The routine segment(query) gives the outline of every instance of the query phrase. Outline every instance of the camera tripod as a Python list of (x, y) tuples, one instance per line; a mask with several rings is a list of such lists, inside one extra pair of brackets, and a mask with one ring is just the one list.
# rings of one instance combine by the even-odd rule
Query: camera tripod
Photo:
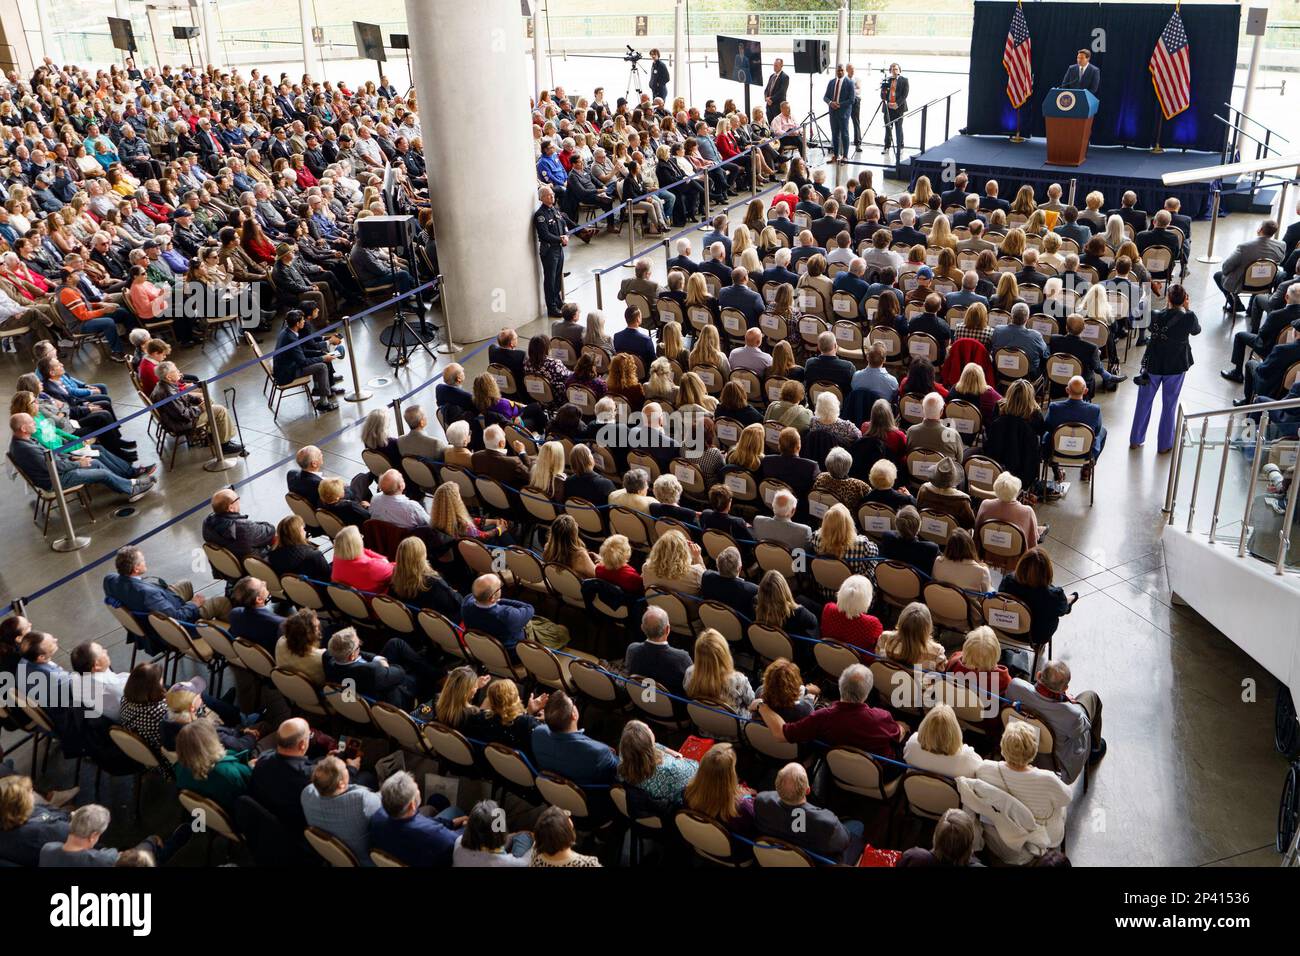
[(632, 101), (631, 94), (634, 90), (639, 95), (643, 92), (641, 68), (639, 64), (640, 57), (629, 60), (629, 73), (627, 85), (624, 98), (630, 102)]
[(805, 145), (807, 149), (817, 148), (825, 151), (831, 139), (819, 123), (816, 110), (814, 95), (814, 77), (822, 74), (809, 73), (809, 111), (800, 124), (800, 128), (806, 128), (808, 132), (805, 138)]

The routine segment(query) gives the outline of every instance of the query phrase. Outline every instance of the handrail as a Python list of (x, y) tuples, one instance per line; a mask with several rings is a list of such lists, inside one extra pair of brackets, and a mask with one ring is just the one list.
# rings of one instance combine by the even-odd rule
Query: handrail
[(1231, 103), (1225, 101), (1222, 105), (1235, 112), (1241, 117), (1280, 139), (1284, 142), (1290, 142), (1290, 140), (1261, 122), (1247, 114), (1242, 109), (1232, 106)]
[(1292, 399), (1271, 400), (1242, 406), (1234, 406), (1226, 408), (1192, 413), (1183, 413), (1184, 421), (1227, 414), (1237, 415), (1244, 414), (1252, 414), (1266, 410), (1272, 412), (1300, 406), (1300, 398)]
[(1239, 127), (1235, 124), (1216, 113), (1213, 117), (1226, 125), (1230, 129), (1240, 134), (1249, 138), (1265, 149), (1277, 154), (1281, 156), (1281, 151), (1267, 142), (1259, 139), (1248, 131)]

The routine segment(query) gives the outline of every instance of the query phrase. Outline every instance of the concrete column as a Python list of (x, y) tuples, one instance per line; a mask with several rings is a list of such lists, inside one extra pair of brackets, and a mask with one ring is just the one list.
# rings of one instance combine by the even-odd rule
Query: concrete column
[(131, 12), (129, 0), (114, 0), (116, 18), (131, 20)]
[(674, 98), (687, 95), (687, 86), (690, 68), (687, 59), (685, 48), (685, 36), (687, 26), (683, 0), (676, 0), (674, 11), (674, 39), (672, 73), (673, 86), (672, 90)]
[(534, 68), (533, 89), (534, 100), (542, 90), (551, 87), (550, 79), (552, 75), (550, 69), (550, 41), (546, 15), (547, 0), (533, 0), (533, 64)]
[[(531, 217), (537, 206), (528, 101), (529, 88), (534, 78), (528, 76), (525, 39), (518, 0), (481, 0), (433, 5), (425, 0), (405, 0), (414, 79), (420, 104), (434, 225), (453, 340), (462, 344), (492, 338), (503, 326), (521, 327), (543, 315), (538, 252)], [(463, 120), (452, 110), (435, 108), (438, 103), (473, 101), (477, 115), (475, 161), (465, 162)], [(493, 223), (491, 242), (485, 245), (483, 223)]]
[(299, 0), (299, 9), (302, 37), (304, 72), (310, 75), (313, 80), (322, 80), (322, 73), (318, 47), (312, 40), (312, 28), (317, 25), (312, 14), (312, 7), (311, 0)]
[(37, 13), (42, 57), (48, 57), (57, 64), (61, 64), (62, 59), (61, 51), (49, 19), (49, 4), (42, 2), (35, 3)]
[(848, 0), (839, 0), (837, 37), (835, 51), (835, 62), (837, 64), (847, 64), (848, 48)]
[(217, 19), (208, 0), (196, 0), (200, 32), (200, 46), (205, 66), (219, 66), (223, 63), (218, 33)]

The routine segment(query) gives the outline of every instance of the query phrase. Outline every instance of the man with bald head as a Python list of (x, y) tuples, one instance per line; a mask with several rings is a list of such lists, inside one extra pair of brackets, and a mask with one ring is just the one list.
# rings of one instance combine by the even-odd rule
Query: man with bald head
[(379, 478), (380, 493), (373, 497), (371, 503), (371, 517), (404, 528), (428, 527), (429, 523), (429, 516), (421, 505), (413, 501), (404, 494), (406, 484), (402, 473), (395, 469), (388, 469)]
[(861, 821), (842, 823), (832, 811), (814, 805), (807, 800), (811, 791), (805, 767), (792, 761), (777, 772), (774, 791), (761, 792), (754, 799), (755, 824), (760, 833), (787, 841), (801, 848), (838, 862), (855, 866), (863, 850), (863, 825)]
[(714, 275), (724, 288), (732, 282), (731, 268), (726, 264), (729, 256), (724, 245), (721, 241), (715, 241), (705, 247), (709, 253), (706, 260), (701, 262), (697, 271)]
[(240, 509), (240, 494), (232, 489), (222, 489), (213, 495), (211, 501), (212, 513), (205, 518), (202, 527), (203, 540), (207, 543), (226, 548), (241, 560), (250, 555), (265, 558), (275, 540), (275, 528), (270, 523), (250, 520)]
[(766, 307), (762, 296), (748, 285), (749, 276), (747, 268), (739, 266), (730, 271), (730, 284), (719, 290), (718, 301), (719, 309), (735, 309), (744, 316), (747, 328), (752, 329), (756, 328)]
[(472, 394), (464, 388), (465, 374), (463, 367), (457, 363), (452, 363), (445, 367), (442, 374), (443, 380), (435, 389), (435, 401), (438, 408), (451, 407), (461, 409), (468, 413), (474, 408)]
[[(305, 719), (290, 718), (279, 725), (275, 740), (275, 750), (259, 756), (252, 771), (249, 793), (263, 807), (294, 833), (300, 833), (306, 826), (301, 803), (301, 792), (311, 781), (315, 760), (308, 756), (313, 746), (312, 730)], [(373, 776), (360, 771), (360, 756), (345, 760), (351, 782), (373, 786)], [(322, 756), (324, 752), (318, 743), (316, 757)], [(334, 745), (327, 736), (322, 741)]]
[[(1073, 376), (1066, 385), (1067, 398), (1049, 403), (1045, 418), (1045, 434), (1043, 439), (1045, 451), (1051, 448), (1052, 432), (1061, 425), (1070, 424), (1085, 425), (1092, 429), (1094, 436), (1091, 459), (1096, 460), (1103, 450), (1107, 433), (1102, 421), (1102, 412), (1099, 406), (1084, 400), (1088, 390), (1086, 381), (1080, 376)], [(1082, 468), (1081, 481), (1090, 481), (1092, 474), (1092, 462)]]
[(512, 661), (517, 660), (515, 648), (518, 643), (528, 637), (527, 628), (535, 613), (533, 606), (524, 602), (501, 598), (502, 580), (495, 574), (489, 573), (478, 576), (473, 583), (470, 596), (465, 599), (462, 606), (462, 622), (465, 628), (481, 631), (495, 637), (510, 654)]
[(732, 370), (746, 369), (761, 377), (765, 376), (772, 363), (772, 355), (762, 349), (764, 335), (760, 328), (752, 327), (745, 332), (744, 345), (732, 350), (728, 357), (728, 362)]

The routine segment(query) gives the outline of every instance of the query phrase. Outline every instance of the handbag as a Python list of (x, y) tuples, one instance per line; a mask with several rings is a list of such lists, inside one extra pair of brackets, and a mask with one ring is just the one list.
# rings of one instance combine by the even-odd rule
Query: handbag
[(552, 650), (565, 648), (571, 640), (567, 627), (547, 619), (535, 616), (525, 624), (525, 631), (528, 639)]

